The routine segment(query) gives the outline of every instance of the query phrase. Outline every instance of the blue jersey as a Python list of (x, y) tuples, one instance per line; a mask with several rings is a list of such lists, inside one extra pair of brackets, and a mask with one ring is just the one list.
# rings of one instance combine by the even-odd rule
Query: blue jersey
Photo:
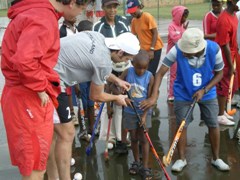
[[(186, 101), (192, 101), (192, 97), (195, 92), (204, 87), (210, 82), (214, 75), (214, 68), (216, 59), (215, 58), (218, 48), (214, 42), (208, 40), (207, 43), (205, 61), (201, 67), (197, 68), (192, 67), (189, 63), (187, 58), (183, 56), (183, 54), (180, 50), (176, 44), (177, 54), (177, 59), (176, 57), (177, 65), (177, 72), (176, 79), (174, 83), (174, 94), (175, 100)], [(203, 96), (202, 100), (207, 100), (212, 99), (216, 97), (216, 88), (214, 85), (214, 87), (210, 89), (208, 93)]]
[[(141, 110), (138, 108), (141, 101), (147, 99), (148, 95), (148, 89), (150, 81), (152, 74), (150, 71), (146, 71), (142, 76), (138, 76), (135, 72), (134, 67), (130, 67), (128, 70), (127, 76), (126, 77), (126, 81), (130, 83), (131, 85), (130, 94), (134, 102), (133, 102), (139, 114), (143, 114), (143, 110)], [(135, 114), (134, 110), (130, 107), (126, 107), (125, 106), (124, 111), (131, 114)]]

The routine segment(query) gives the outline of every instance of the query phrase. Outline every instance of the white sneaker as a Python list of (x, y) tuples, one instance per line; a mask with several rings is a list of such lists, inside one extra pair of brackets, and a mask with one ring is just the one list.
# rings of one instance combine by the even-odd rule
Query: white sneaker
[(227, 125), (230, 126), (235, 125), (235, 122), (233, 122), (228, 119), (227, 118), (225, 115), (221, 115), (223, 116), (218, 116), (217, 119), (219, 124), (223, 125)]
[(172, 167), (171, 171), (172, 169), (172, 171), (181, 172), (183, 168), (187, 165), (187, 162), (185, 158), (184, 162), (182, 159), (180, 159), (176, 161)]
[(213, 161), (215, 160), (210, 161), (212, 162), (210, 163), (218, 169), (218, 170), (223, 171), (229, 171), (230, 169), (229, 165), (228, 165), (220, 159), (216, 159), (218, 160)]
[(224, 112), (224, 116), (225, 116), (230, 120), (234, 120), (234, 117), (229, 115), (225, 110)]

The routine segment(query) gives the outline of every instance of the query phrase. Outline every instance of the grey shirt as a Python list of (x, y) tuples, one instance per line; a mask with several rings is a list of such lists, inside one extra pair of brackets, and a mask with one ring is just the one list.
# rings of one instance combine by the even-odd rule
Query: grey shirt
[(59, 75), (61, 80), (68, 85), (71, 86), (78, 83), (89, 81), (91, 81), (98, 85), (103, 85), (111, 73), (112, 69), (112, 63), (111, 58), (110, 51), (105, 44), (104, 37), (103, 35), (97, 32), (88, 31), (84, 31), (67, 37), (61, 38), (60, 43), (60, 52), (57, 65), (53, 68)]

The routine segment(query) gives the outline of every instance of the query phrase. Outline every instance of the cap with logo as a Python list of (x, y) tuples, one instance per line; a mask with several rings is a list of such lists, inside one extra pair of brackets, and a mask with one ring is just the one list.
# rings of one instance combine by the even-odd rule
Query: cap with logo
[(196, 28), (188, 28), (183, 34), (181, 38), (177, 43), (177, 45), (181, 51), (185, 53), (192, 54), (199, 52), (205, 48), (205, 42), (203, 33), (200, 29)]
[(129, 14), (134, 13), (135, 13), (138, 7), (139, 6), (140, 6), (139, 0), (128, 0), (127, 3), (127, 13), (131, 13)]
[(107, 6), (112, 4), (116, 4), (119, 5), (120, 4), (118, 0), (102, 0), (102, 4), (103, 6)]
[(121, 34), (115, 38), (105, 38), (105, 43), (108, 48), (114, 50), (121, 50), (129, 54), (134, 55), (138, 54), (138, 53), (140, 49), (140, 45), (139, 41), (136, 36), (129, 32), (127, 32), (122, 34)]

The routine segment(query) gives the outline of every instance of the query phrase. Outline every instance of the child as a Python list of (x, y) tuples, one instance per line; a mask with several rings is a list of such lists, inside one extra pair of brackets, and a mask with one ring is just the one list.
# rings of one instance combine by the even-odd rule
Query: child
[[(134, 104), (136, 108), (142, 119), (140, 125), (136, 114), (133, 108), (128, 106), (129, 107), (124, 108), (123, 119), (123, 128), (129, 130), (131, 138), (131, 147), (133, 152), (134, 160), (129, 170), (130, 174), (134, 175), (138, 173), (144, 178), (142, 179), (147, 179), (151, 176), (151, 172), (148, 166), (149, 148), (149, 144), (144, 134), (142, 126), (145, 126), (147, 130), (151, 127), (151, 115), (148, 110), (143, 111), (138, 108), (141, 101), (148, 98), (150, 95), (152, 90), (154, 78), (151, 72), (147, 70), (149, 63), (149, 56), (147, 51), (142, 50), (134, 57), (133, 62), (133, 66), (123, 72), (120, 78), (125, 80), (131, 84), (130, 93)], [(140, 143), (142, 148), (143, 156), (143, 165), (141, 165), (139, 154), (139, 147), (138, 143)], [(128, 104), (130, 104), (130, 100), (128, 100)]]
[[(223, 60), (224, 62), (223, 77), (219, 83), (217, 85), (217, 91), (219, 107), (218, 122), (223, 125), (227, 125), (231, 126), (235, 124), (236, 123), (232, 121), (230, 121), (234, 119), (226, 113), (226, 106), (229, 92), (231, 75), (232, 76), (235, 72), (234, 65), (234, 61), (236, 61), (237, 53), (238, 55), (237, 48), (237, 32), (238, 20), (235, 14), (238, 11), (237, 0), (227, 0), (227, 6), (226, 8), (220, 15), (217, 22), (216, 36), (215, 40), (219, 45), (221, 47)], [(237, 76), (234, 76), (234, 81), (232, 89), (232, 94), (234, 94), (237, 89)], [(227, 27), (226, 25), (227, 22)]]
[(157, 24), (154, 18), (151, 14), (147, 12), (143, 12), (144, 5), (138, 0), (128, 0), (127, 3), (127, 13), (131, 14), (133, 18), (131, 22), (131, 29), (132, 33), (136, 35), (138, 38), (140, 42), (141, 49), (148, 51), (151, 60), (149, 63), (148, 69), (154, 76), (155, 74), (160, 61), (162, 49), (163, 47), (163, 42), (159, 35), (157, 28)]
[[(188, 26), (188, 22), (185, 24), (187, 18), (189, 14), (189, 10), (186, 7), (182, 6), (174, 6), (172, 10), (172, 21), (168, 27), (168, 38), (167, 53), (168, 53), (170, 49), (174, 46), (181, 37), (183, 33)], [(174, 63), (172, 67), (171, 65), (169, 76), (168, 74), (168, 102), (172, 102), (174, 100), (173, 89), (173, 85), (176, 78), (177, 63)]]

